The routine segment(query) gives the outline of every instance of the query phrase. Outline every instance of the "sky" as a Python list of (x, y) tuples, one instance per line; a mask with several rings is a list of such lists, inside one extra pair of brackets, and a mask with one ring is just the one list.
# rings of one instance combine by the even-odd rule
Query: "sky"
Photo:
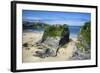
[(90, 13), (86, 13), (74, 12), (61, 12), (55, 11), (57, 12), (53, 11), (42, 11), (28, 10), (23, 10), (22, 13), (22, 19), (23, 21), (27, 21), (34, 22), (32, 21), (38, 22), (42, 22), (47, 23), (51, 25), (56, 24), (68, 24), (70, 26), (80, 26), (84, 25), (85, 22), (91, 21), (91, 14)]

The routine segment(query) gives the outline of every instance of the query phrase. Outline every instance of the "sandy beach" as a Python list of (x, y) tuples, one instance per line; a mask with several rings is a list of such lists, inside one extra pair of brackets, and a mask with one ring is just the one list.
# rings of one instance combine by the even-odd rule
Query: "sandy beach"
[[(75, 41), (78, 39), (74, 38), (67, 44), (67, 47), (63, 47), (59, 49), (58, 54), (56, 57), (50, 57), (42, 58), (34, 56), (33, 57), (33, 53), (37, 50), (37, 48), (33, 46), (29, 47), (31, 49), (28, 49), (24, 47), (22, 49), (22, 59), (23, 63), (27, 63), (38, 62), (43, 62), (56, 61), (65, 61), (69, 60), (69, 59), (72, 55), (75, 50)], [(33, 44), (40, 40), (42, 38), (43, 34), (42, 32), (24, 32), (23, 35), (23, 43), (26, 43)]]

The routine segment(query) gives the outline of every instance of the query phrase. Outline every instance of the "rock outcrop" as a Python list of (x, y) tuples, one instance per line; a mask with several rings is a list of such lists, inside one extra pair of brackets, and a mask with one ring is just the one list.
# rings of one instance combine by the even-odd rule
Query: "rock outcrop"
[(43, 36), (41, 40), (41, 42), (36, 43), (42, 46), (46, 46), (45, 47), (41, 49), (43, 49), (45, 48), (46, 50), (45, 49), (43, 53), (41, 52), (40, 54), (40, 52), (36, 54), (39, 54), (44, 57), (52, 56), (56, 56), (59, 48), (67, 43), (68, 43), (69, 39), (69, 30), (67, 25), (65, 24), (63, 25), (51, 25), (46, 28), (44, 32)]
[(81, 28), (80, 33), (78, 38), (79, 44), (79, 46), (77, 47), (82, 48), (85, 50), (83, 51), (89, 51), (91, 48), (91, 23), (90, 22), (86, 22), (84, 26), (82, 27)]
[(74, 52), (73, 53), (72, 57), (69, 59), (74, 60), (84, 60), (92, 58), (91, 57), (91, 25), (90, 27), (91, 23), (89, 22), (88, 22), (84, 24), (85, 25), (81, 27), (80, 32), (78, 36), (78, 43), (76, 45), (76, 51)]

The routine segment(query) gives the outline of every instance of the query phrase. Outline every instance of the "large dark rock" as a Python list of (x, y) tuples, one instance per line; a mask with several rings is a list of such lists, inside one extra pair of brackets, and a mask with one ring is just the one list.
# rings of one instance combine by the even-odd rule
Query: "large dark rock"
[(63, 25), (64, 29), (63, 27), (63, 33), (62, 31), (60, 42), (59, 40), (59, 45), (62, 46), (65, 44), (69, 42), (69, 30), (67, 25)]

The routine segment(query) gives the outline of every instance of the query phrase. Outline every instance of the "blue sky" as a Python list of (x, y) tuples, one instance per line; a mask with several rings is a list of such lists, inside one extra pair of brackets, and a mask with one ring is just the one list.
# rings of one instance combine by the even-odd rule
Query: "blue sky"
[(23, 10), (22, 15), (22, 20), (25, 21), (33, 21), (40, 22), (38, 21), (43, 22), (53, 25), (54, 24), (68, 24), (70, 26), (81, 26), (86, 22), (91, 20), (91, 14), (90, 13), (86, 13), (72, 12), (61, 12), (47, 11), (42, 11), (28, 10)]

